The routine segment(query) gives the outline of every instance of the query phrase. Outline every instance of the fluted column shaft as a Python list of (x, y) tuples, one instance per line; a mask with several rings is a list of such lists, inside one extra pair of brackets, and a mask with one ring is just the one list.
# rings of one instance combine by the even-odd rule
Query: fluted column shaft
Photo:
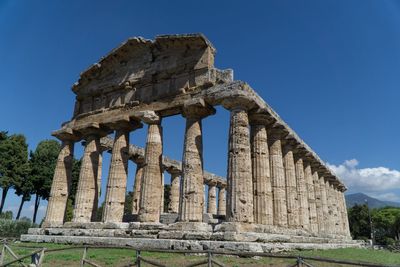
[(273, 201), (271, 180), (269, 158), (269, 153), (266, 127), (257, 121), (255, 122), (251, 122), (251, 154), (253, 178), (254, 220), (258, 224), (273, 225)]
[(335, 233), (335, 224), (333, 212), (333, 198), (331, 193), (330, 184), (328, 180), (326, 180), (325, 183), (325, 187), (327, 195), (328, 209), (328, 227), (327, 232), (331, 234), (334, 233)]
[(226, 192), (225, 187), (220, 187), (218, 193), (218, 209), (217, 214), (220, 215), (226, 215)]
[(249, 121), (247, 111), (236, 106), (235, 108), (231, 109), (230, 120), (229, 145), (227, 182), (228, 186), (227, 205), (226, 215), (227, 217), (227, 221), (252, 223), (254, 221), (253, 212), (252, 168), (251, 162), (250, 143)]
[(325, 231), (325, 223), (323, 209), (322, 198), (322, 194), (320, 186), (319, 177), (319, 175), (317, 171), (313, 171), (312, 175), (313, 179), (314, 188), (315, 196), (316, 210), (318, 226), (318, 232), (320, 233), (324, 233)]
[(217, 214), (217, 210), (216, 195), (216, 185), (214, 184), (209, 184), (208, 195), (208, 206), (207, 213), (213, 214)]
[(271, 170), (272, 187), (273, 195), (273, 219), (274, 225), (286, 227), (288, 223), (287, 218), (287, 211), (286, 190), (285, 173), (283, 164), (282, 151), (282, 146), (281, 141), (282, 135), (276, 130), (269, 130), (269, 140), (270, 164)]
[(162, 172), (161, 179), (161, 198), (160, 209), (160, 213), (164, 213), (165, 212), (164, 209), (165, 195), (164, 197), (165, 193), (165, 179), (164, 172)]
[(135, 177), (134, 184), (132, 202), (132, 214), (138, 214), (140, 207), (140, 206), (141, 187), (143, 174), (144, 164), (142, 163), (138, 163), (140, 164), (137, 164)]
[(351, 235), (349, 226), (348, 215), (346, 203), (345, 198), (344, 192), (342, 192), (341, 195), (341, 202), (344, 208), (344, 233), (347, 237), (351, 238)]
[(180, 210), (180, 221), (202, 222), (203, 218), (203, 213), (205, 208), (205, 204), (203, 169), (203, 152), (202, 129), (202, 119), (210, 115), (216, 113), (214, 109), (202, 100), (196, 100), (194, 101), (189, 101), (184, 104), (182, 115), (186, 118), (185, 138), (184, 145), (182, 165), (182, 172), (183, 192)]
[(305, 179), (304, 170), (304, 165), (302, 157), (298, 157), (295, 162), (295, 167), (297, 183), (297, 187), (299, 202), (299, 218), (300, 226), (304, 229), (309, 230), (310, 228), (309, 208), (308, 199), (307, 187)]
[(180, 193), (180, 174), (176, 172), (172, 172), (171, 175), (171, 183), (170, 196), (170, 200), (168, 210), (169, 213), (178, 213), (179, 209)]
[(329, 218), (328, 201), (327, 197), (328, 197), (326, 190), (325, 183), (325, 179), (322, 175), (320, 178), (319, 176), (319, 180), (321, 195), (321, 199), (323, 215), (324, 231), (324, 233), (328, 233), (329, 231)]
[(139, 220), (142, 222), (159, 222), (160, 214), (160, 209), (162, 193), (162, 142), (162, 132), (161, 121), (153, 122), (148, 125), (148, 131), (145, 152), (145, 165), (143, 170), (143, 174), (141, 190), (141, 196), (139, 214)]
[(338, 208), (338, 219), (339, 225), (338, 227), (340, 236), (341, 235), (345, 235), (345, 231), (344, 218), (345, 220), (344, 208), (342, 204), (341, 195), (342, 193), (338, 190), (336, 190), (335, 193), (336, 193), (336, 197)]
[(284, 148), (284, 155), (283, 159), (285, 171), (286, 185), (287, 206), (288, 224), (289, 227), (296, 228), (300, 226), (299, 209), (299, 204), (297, 191), (296, 176), (294, 157), (293, 152), (291, 147), (287, 145)]
[(129, 134), (130, 130), (126, 129), (120, 129), (116, 130), (112, 153), (108, 179), (102, 222), (122, 222), (124, 212), (124, 208), (128, 170), (128, 161), (129, 139)]
[(99, 192), (98, 185), (99, 172), (100, 145), (100, 140), (98, 136), (94, 135), (89, 135), (86, 139), (86, 145), (82, 159), (78, 185), (77, 190), (75, 201), (75, 205), (73, 213), (73, 222), (89, 222), (95, 220), (98, 204), (98, 197)]
[(334, 225), (334, 233), (336, 234), (340, 234), (340, 215), (338, 207), (338, 202), (335, 185), (331, 184), (330, 188), (333, 201), (332, 200), (333, 207)]
[(63, 224), (66, 208), (69, 193), (71, 184), (72, 176), (72, 168), (74, 148), (74, 141), (66, 140), (62, 142), (60, 153), (58, 157), (57, 162), (54, 173), (47, 209), (46, 216), (44, 221), (43, 226), (58, 226)]
[(316, 207), (315, 194), (313, 180), (311, 167), (309, 162), (305, 162), (304, 165), (304, 172), (306, 183), (308, 195), (309, 212), (310, 220), (310, 229), (312, 233), (318, 233), (318, 227), (317, 214)]

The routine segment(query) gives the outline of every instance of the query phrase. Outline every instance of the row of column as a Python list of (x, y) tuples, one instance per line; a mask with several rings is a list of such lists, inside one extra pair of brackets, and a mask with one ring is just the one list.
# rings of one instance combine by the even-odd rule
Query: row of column
[[(221, 209), (226, 206), (226, 221), (252, 223), (306, 229), (313, 233), (323, 233), (349, 235), (347, 215), (343, 194), (317, 166), (313, 166), (313, 160), (286, 140), (283, 130), (270, 126), (267, 117), (254, 114), (249, 117), (246, 106), (230, 102), (228, 108), (231, 114), (230, 119), (226, 205), (219, 203)], [(183, 108), (183, 115), (186, 119), (186, 124), (182, 166), (182, 185), (178, 186), (179, 182), (179, 174), (171, 174), (172, 194), (170, 209), (174, 211), (178, 210), (180, 221), (202, 222), (205, 202), (204, 197), (202, 126), (202, 119), (216, 112), (202, 100), (188, 101)], [(148, 130), (144, 162), (138, 165), (136, 175), (134, 204), (141, 222), (158, 222), (162, 208), (163, 194), (162, 137), (161, 120), (157, 115), (142, 119), (148, 126)], [(99, 139), (106, 134), (96, 128), (84, 131), (86, 143), (80, 174), (72, 222), (90, 222), (94, 217), (97, 209), (101, 171), (101, 151)], [(106, 222), (121, 222), (125, 200), (128, 159), (129, 133), (139, 124), (125, 121), (116, 123), (111, 126), (116, 130), (108, 179), (105, 205), (102, 220)], [(54, 177), (45, 221), (45, 225), (62, 224), (70, 185), (73, 153), (73, 139), (64, 138)], [(211, 187), (209, 191), (209, 211), (215, 212), (215, 189)], [(225, 197), (219, 197), (220, 202), (224, 201)], [(225, 195), (224, 189), (218, 192)]]
[(246, 107), (236, 106), (231, 109), (231, 121), (229, 141), (227, 219), (229, 221), (279, 226), (298, 229), (302, 228), (316, 234), (333, 234), (349, 236), (347, 213), (343, 193), (329, 177), (324, 177), (323, 168), (319, 169), (318, 164), (313, 165), (312, 157), (305, 152), (299, 150), (285, 138), (285, 131), (272, 126), (266, 116), (254, 114), (249, 117)]

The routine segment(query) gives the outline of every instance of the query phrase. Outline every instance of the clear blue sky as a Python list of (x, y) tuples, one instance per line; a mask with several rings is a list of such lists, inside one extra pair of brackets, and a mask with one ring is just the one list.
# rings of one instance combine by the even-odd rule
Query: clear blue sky
[[(339, 171), (356, 191), (362, 187), (357, 181), (365, 179), (367, 186), (363, 191), (395, 200), (400, 184), (400, 159), (400, 120), (400, 2), (383, 0), (283, 1), (46, 1), (0, 0), (0, 128), (11, 133), (25, 133), (32, 150), (41, 139), (50, 138), (50, 133), (71, 117), (74, 104), (74, 95), (70, 89), (82, 71), (129, 37), (136, 36), (151, 38), (159, 34), (203, 32), (217, 48), (216, 63), (217, 68), (233, 68), (236, 79), (247, 81), (321, 157)], [(218, 108), (218, 114), (204, 121), (204, 148), (206, 169), (225, 176), (228, 120), (228, 112)], [(165, 154), (181, 159), (184, 121), (180, 116), (164, 120)], [(384, 170), (385, 177), (395, 183), (389, 188), (371, 189), (380, 178), (375, 173)], [(132, 134), (132, 143), (144, 146), (145, 128)], [(19, 203), (11, 191), (6, 206), (15, 206)], [(129, 187), (135, 167), (132, 163)], [(76, 148), (79, 157), (81, 150), (79, 143)], [(24, 214), (29, 214), (28, 203)], [(106, 163), (103, 174), (108, 172)]]

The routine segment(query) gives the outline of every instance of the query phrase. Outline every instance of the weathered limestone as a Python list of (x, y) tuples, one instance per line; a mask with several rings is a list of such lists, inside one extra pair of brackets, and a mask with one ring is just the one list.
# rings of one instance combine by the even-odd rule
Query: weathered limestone
[(72, 222), (77, 222), (81, 223), (88, 222), (95, 220), (98, 203), (99, 192), (98, 185), (98, 176), (100, 152), (100, 143), (99, 136), (92, 133), (85, 138), (86, 142), (85, 150), (82, 159), (78, 185), (76, 196)]
[(202, 100), (184, 103), (183, 116), (186, 117), (186, 125), (184, 147), (182, 165), (182, 175), (183, 187), (182, 204), (180, 217), (180, 221), (184, 221), (201, 222), (203, 219), (204, 201), (203, 179), (203, 156), (202, 127), (201, 119), (215, 113), (215, 110)]
[(325, 224), (323, 212), (322, 195), (321, 189), (320, 187), (319, 176), (318, 172), (316, 170), (312, 171), (313, 184), (314, 186), (315, 198), (316, 210), (318, 226), (318, 232), (320, 233), (324, 233), (325, 231)]
[[(61, 140), (87, 140), (81, 169), (73, 221), (62, 225), (70, 179), (70, 163), (67, 157), (72, 157), (73, 147), (65, 143), (59, 157), (47, 214), (43, 229), (30, 230), (25, 240), (82, 242), (176, 249), (268, 251), (278, 243), (299, 248), (313, 248), (314, 243), (329, 243), (344, 247), (351, 243), (343, 194), (346, 188), (328, 167), (247, 83), (233, 80), (233, 70), (219, 70), (214, 67), (215, 49), (203, 35), (162, 35), (153, 41), (140, 38), (131, 38), (81, 74), (79, 81), (72, 87), (76, 97), (74, 115), (54, 135)], [(213, 107), (221, 105), (230, 111), (227, 179), (204, 171), (203, 165), (202, 119), (216, 112)], [(161, 123), (162, 118), (182, 114), (186, 120), (185, 139), (182, 162), (163, 156), (162, 128)], [(97, 200), (101, 193), (102, 151), (112, 152), (102, 222), (94, 222), (98, 205)], [(132, 214), (123, 215), (129, 159), (137, 164), (132, 207)], [(129, 143), (129, 133), (140, 120), (148, 125), (146, 150)], [(171, 192), (169, 206), (164, 208), (164, 170), (171, 174)], [(115, 138), (99, 138), (115, 131)]]
[(326, 230), (328, 233), (333, 234), (335, 233), (335, 222), (333, 208), (333, 204), (334, 200), (332, 194), (329, 180), (326, 180), (325, 183), (325, 189), (327, 194), (328, 210), (328, 226)]
[(308, 196), (307, 189), (304, 172), (304, 165), (303, 160), (301, 157), (297, 157), (295, 161), (295, 167), (297, 183), (298, 196), (299, 200), (299, 219), (300, 225), (303, 229), (308, 230), (310, 229), (309, 206), (308, 201)]
[(324, 224), (323, 229), (324, 227), (324, 233), (329, 233), (328, 228), (329, 230), (329, 217), (328, 202), (324, 176), (320, 176), (319, 179), (321, 195), (322, 210), (323, 212), (322, 221)]
[(293, 228), (297, 228), (300, 226), (299, 209), (299, 203), (297, 190), (296, 177), (294, 158), (292, 147), (290, 144), (285, 144), (283, 152), (283, 160), (285, 169), (286, 187), (287, 210), (288, 220), (288, 226)]
[(161, 121), (157, 116), (155, 119), (144, 121), (148, 123), (148, 131), (146, 144), (145, 161), (141, 189), (141, 196), (139, 214), (139, 220), (142, 222), (159, 222), (161, 201), (163, 188), (162, 187), (162, 132)]
[(178, 213), (179, 211), (180, 188), (181, 180), (180, 173), (175, 171), (176, 172), (170, 172), (171, 176), (171, 185), (170, 198), (170, 202), (168, 208), (168, 212), (171, 213)]
[(126, 187), (128, 172), (128, 161), (129, 139), (130, 131), (135, 128), (133, 123), (122, 121), (115, 125), (118, 127), (115, 133), (115, 136), (108, 179), (107, 188), (102, 221), (105, 222), (122, 222), (124, 211), (124, 207), (126, 191)]
[(262, 119), (256, 115), (252, 115), (250, 118), (251, 128), (251, 151), (252, 165), (253, 179), (254, 209), (254, 219), (255, 223), (269, 225), (273, 225), (273, 201), (271, 180), (269, 158), (269, 151), (268, 147), (266, 126)]
[(288, 222), (287, 213), (286, 188), (285, 179), (285, 172), (283, 164), (281, 139), (284, 137), (281, 131), (276, 129), (272, 129), (267, 133), (269, 134), (268, 138), (269, 144), (270, 158), (271, 176), (272, 180), (273, 200), (273, 219), (274, 225), (285, 227), (287, 227)]
[(349, 225), (348, 215), (346, 203), (345, 198), (344, 192), (341, 192), (341, 199), (340, 201), (344, 209), (343, 212), (345, 213), (343, 214), (344, 220), (343, 222), (344, 226), (344, 235), (350, 238), (351, 240), (351, 237)]
[(208, 206), (207, 213), (213, 214), (217, 214), (216, 191), (216, 184), (214, 183), (210, 183), (208, 189)]
[(228, 168), (228, 173), (227, 177), (228, 187), (227, 201), (226, 220), (230, 222), (238, 222), (251, 223), (254, 221), (253, 212), (253, 203), (252, 180), (250, 146), (250, 138), (248, 114), (246, 110), (238, 105), (231, 108), (230, 120), (229, 141)]
[(224, 186), (220, 186), (219, 188), (218, 195), (218, 207), (217, 214), (220, 215), (226, 215), (226, 191)]
[(135, 176), (133, 192), (132, 203), (132, 214), (138, 214), (140, 207), (141, 189), (142, 179), (143, 175), (144, 163), (140, 162), (142, 163), (138, 163), (136, 167), (136, 172)]
[(55, 169), (54, 174), (46, 215), (43, 226), (60, 226), (63, 224), (69, 192), (71, 184), (72, 174), (72, 169), (74, 146), (74, 141), (70, 140), (63, 140)]
[(315, 194), (311, 166), (310, 164), (307, 160), (304, 164), (304, 172), (308, 195), (309, 212), (310, 222), (310, 231), (313, 233), (318, 233), (318, 223), (316, 207)]

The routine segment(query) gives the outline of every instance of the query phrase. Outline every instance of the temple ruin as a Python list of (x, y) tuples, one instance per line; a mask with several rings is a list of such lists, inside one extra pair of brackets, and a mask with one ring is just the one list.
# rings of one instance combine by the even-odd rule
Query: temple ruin
[[(220, 70), (214, 67), (215, 47), (201, 34), (159, 36), (152, 40), (132, 37), (82, 73), (72, 89), (76, 96), (73, 118), (52, 134), (63, 142), (53, 180), (46, 216), (41, 228), (30, 229), (28, 234), (21, 237), (21, 241), (98, 244), (130, 246), (147, 248), (258, 251), (270, 251), (275, 248), (327, 248), (356, 246), (350, 235), (344, 193), (346, 187), (318, 156), (247, 83), (233, 80), (233, 70)], [(202, 120), (206, 120), (208, 116), (216, 116), (214, 106), (222, 106), (230, 112), (230, 127), (228, 135), (228, 165), (226, 178), (206, 172), (203, 168)], [(182, 115), (186, 120), (183, 154), (181, 161), (164, 157), (162, 122), (166, 116)], [(65, 223), (65, 213), (70, 186), (74, 145), (80, 142), (85, 143), (72, 221)], [(101, 222), (94, 222), (101, 184), (103, 154), (106, 150), (112, 154), (105, 195), (105, 204)], [(129, 133), (145, 126), (148, 130), (145, 149), (130, 144)], [(134, 179), (132, 216), (123, 216), (127, 179)], [(171, 194), (168, 209), (163, 210), (164, 172), (171, 173)], [(136, 174), (128, 174), (128, 163), (131, 159), (137, 166)]]

